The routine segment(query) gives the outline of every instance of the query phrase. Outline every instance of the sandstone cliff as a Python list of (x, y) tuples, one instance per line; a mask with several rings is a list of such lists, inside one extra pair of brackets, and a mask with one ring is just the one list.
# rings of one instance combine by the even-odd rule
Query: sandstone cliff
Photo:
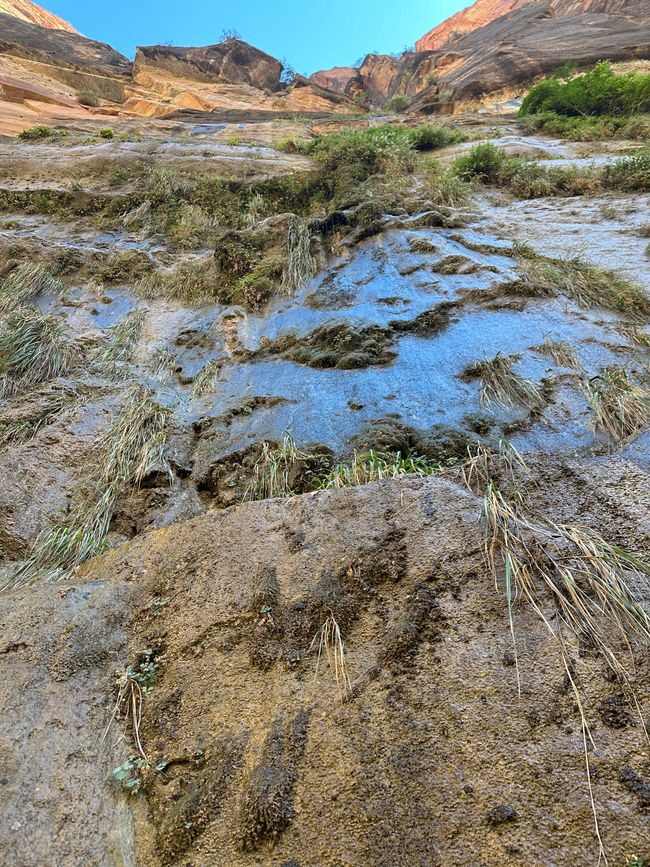
[[(459, 12), (431, 30), (416, 43), (417, 51), (435, 50), (443, 47), (462, 35), (483, 27), (504, 15), (528, 5), (538, 4), (538, 0), (478, 0), (474, 4)], [(614, 14), (628, 14), (632, 17), (637, 17), (643, 12), (644, 0), (551, 0), (550, 7), (554, 15), (564, 15), (584, 12)]]
[(73, 26), (63, 19), (29, 0), (0, 0), (0, 13), (5, 13), (16, 17), (27, 22), (49, 29), (62, 30), (72, 33), (77, 32)]

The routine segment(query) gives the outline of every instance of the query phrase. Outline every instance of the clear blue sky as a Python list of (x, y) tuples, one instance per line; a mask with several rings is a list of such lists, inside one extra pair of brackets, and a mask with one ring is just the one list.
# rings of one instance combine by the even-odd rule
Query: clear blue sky
[(287, 59), (300, 73), (309, 74), (318, 69), (354, 63), (359, 57), (374, 50), (383, 53), (398, 52), (455, 12), (470, 4), (471, 0), (346, 0), (211, 0), (52, 0), (40, 0), (41, 5), (68, 20), (84, 35), (108, 43), (132, 58), (137, 44), (148, 45), (169, 42), (182, 46), (211, 44), (217, 42), (223, 29), (236, 29), (243, 39), (277, 57)]

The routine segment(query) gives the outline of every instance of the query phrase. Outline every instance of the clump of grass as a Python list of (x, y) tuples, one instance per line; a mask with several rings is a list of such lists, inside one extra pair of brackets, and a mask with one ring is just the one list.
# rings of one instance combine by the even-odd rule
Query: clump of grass
[(204, 366), (195, 377), (192, 383), (191, 390), (191, 394), (192, 398), (198, 398), (209, 392), (213, 392), (224, 362), (220, 359), (213, 359)]
[(28, 304), (38, 297), (42, 292), (60, 292), (63, 288), (63, 283), (41, 264), (23, 263), (12, 271), (0, 283), (0, 311), (7, 312)]
[(399, 451), (393, 454), (378, 452), (373, 448), (365, 452), (359, 453), (355, 451), (352, 459), (348, 462), (337, 464), (318, 480), (318, 487), (336, 489), (366, 484), (371, 482), (389, 478), (399, 478), (409, 475), (413, 475), (423, 477), (432, 475), (441, 471), (441, 466), (437, 464), (432, 464), (422, 457), (412, 455), (405, 458)]
[(634, 283), (607, 269), (588, 264), (578, 258), (564, 259), (554, 259), (542, 256), (522, 245), (515, 247), (515, 253), (521, 260), (520, 268), (523, 287), (533, 294), (550, 297), (559, 291), (586, 308), (600, 307), (625, 313), (631, 316), (644, 317), (650, 315), (650, 297), (642, 286)]
[(141, 387), (137, 386), (129, 390), (124, 408), (108, 431), (100, 438), (95, 450), (96, 472), (89, 485), (88, 494), (67, 519), (41, 535), (30, 557), (9, 576), (5, 586), (17, 587), (39, 580), (53, 581), (65, 578), (78, 566), (103, 549), (115, 507), (120, 496), (132, 485), (138, 486), (151, 471), (161, 467), (169, 472), (169, 468), (163, 454), (172, 419), (171, 411), (161, 406)]
[(100, 349), (97, 355), (97, 360), (103, 363), (111, 365), (123, 363), (129, 360), (133, 348), (140, 336), (146, 316), (145, 312), (141, 310), (134, 310), (128, 314), (110, 330), (107, 342)]
[(560, 340), (555, 340), (546, 335), (542, 344), (533, 348), (538, 352), (542, 353), (551, 357), (557, 366), (561, 367), (572, 368), (577, 370), (581, 369), (581, 365), (576, 353), (571, 344), (566, 341)]
[(595, 414), (595, 428), (604, 432), (616, 442), (620, 442), (635, 436), (650, 426), (650, 393), (632, 380), (625, 368), (611, 367), (603, 370), (600, 375), (591, 379), (588, 384), (588, 392), (592, 408)]
[(274, 445), (266, 441), (262, 443), (262, 452), (254, 467), (252, 480), (244, 495), (244, 500), (259, 500), (288, 497), (293, 494), (292, 474), (298, 463), (309, 457), (306, 453), (299, 450), (291, 435), (287, 433), (279, 445)]
[(439, 165), (434, 163), (425, 180), (427, 192), (434, 205), (450, 207), (460, 207), (468, 202), (470, 188), (468, 184), (452, 172), (443, 170)]
[(341, 701), (345, 701), (352, 694), (352, 686), (348, 672), (344, 646), (339, 625), (331, 610), (326, 619), (319, 629), (310, 645), (310, 652), (317, 646), (318, 650), (317, 661), (314, 679), (317, 683), (321, 660), (325, 658), (334, 674), (337, 691)]
[(214, 242), (218, 226), (218, 221), (207, 213), (198, 205), (187, 203), (182, 203), (169, 230), (169, 238), (181, 249), (195, 249), (203, 245), (207, 245)]
[(39, 387), (26, 396), (22, 394), (7, 407), (0, 416), (0, 447), (26, 442), (35, 436), (41, 428), (53, 423), (71, 406), (82, 398), (82, 389), (64, 382), (55, 382)]
[(98, 265), (95, 275), (96, 280), (110, 284), (130, 283), (136, 281), (152, 271), (153, 265), (149, 256), (142, 251), (130, 250), (122, 250), (111, 254)]
[(148, 362), (148, 367), (154, 377), (160, 380), (166, 380), (175, 369), (175, 358), (171, 351), (166, 346), (157, 346), (152, 352)]
[(481, 402), (488, 407), (495, 403), (511, 408), (523, 406), (532, 409), (543, 405), (543, 397), (540, 389), (536, 384), (513, 371), (513, 365), (518, 356), (506, 356), (498, 353), (493, 359), (486, 358), (482, 361), (469, 365), (461, 376), (467, 380), (479, 379), (481, 383)]
[(508, 159), (507, 155), (504, 150), (491, 143), (487, 142), (475, 146), (465, 155), (457, 159), (453, 166), (453, 172), (464, 181), (478, 180), (484, 183), (493, 183), (499, 180)]
[(569, 117), (551, 111), (527, 116), (519, 120), (524, 132), (530, 134), (542, 131), (554, 136), (560, 136), (572, 141), (587, 142), (615, 139), (633, 139), (646, 140), (650, 135), (650, 119), (649, 115), (621, 116), (583, 116)]
[(65, 334), (61, 325), (54, 317), (43, 315), (35, 311), (26, 309), (16, 311), (6, 316), (1, 325), (0, 338), (0, 394), (7, 395), (14, 394), (52, 379), (65, 373), (72, 365), (74, 358), (73, 344)]
[(640, 192), (650, 190), (650, 147), (640, 152), (620, 158), (611, 165), (605, 167), (603, 181), (606, 188), (620, 190), (626, 192)]
[(297, 291), (304, 287), (311, 277), (315, 274), (317, 269), (315, 260), (310, 252), (311, 238), (307, 224), (300, 216), (293, 215), (289, 222), (287, 233), (287, 257), (286, 266), (282, 275), (282, 285), (288, 292)]
[(223, 300), (220, 276), (215, 267), (214, 258), (211, 256), (206, 258), (194, 259), (181, 262), (171, 269), (163, 271), (157, 270), (146, 276), (135, 285), (135, 292), (143, 298), (175, 298), (189, 305), (200, 305), (205, 303)]

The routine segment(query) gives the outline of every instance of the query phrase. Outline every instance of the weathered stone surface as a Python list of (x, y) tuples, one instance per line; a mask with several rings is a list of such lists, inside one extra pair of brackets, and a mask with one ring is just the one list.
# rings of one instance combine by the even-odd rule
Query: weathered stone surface
[[(483, 564), (480, 500), (450, 478), (388, 481), (359, 488), (239, 506), (145, 535), (88, 564), (76, 581), (17, 591), (0, 597), (0, 654), (5, 675), (0, 689), (2, 782), (0, 860), (8, 865), (109, 864), (167, 865), (352, 864), (500, 865), (596, 862), (597, 848), (584, 766), (580, 717), (556, 646), (539, 616), (522, 603), (514, 611), (523, 691), (518, 699), (506, 603)], [(637, 794), (649, 777), (642, 730), (638, 721), (622, 728), (596, 724), (597, 710), (616, 692), (601, 662), (566, 635), (597, 746), (589, 756), (600, 829), (613, 864), (649, 839), (650, 820)], [(625, 462), (550, 462), (547, 455), (539, 463), (536, 509), (551, 509), (559, 520), (592, 522), (641, 553), (648, 542), (644, 513), (649, 479)], [(115, 668), (136, 665), (145, 647), (155, 655), (155, 676), (144, 702), (140, 737), (152, 765), (138, 796), (122, 794), (110, 771), (134, 751), (131, 728), (115, 726), (101, 743), (116, 696)], [(310, 645), (331, 610), (341, 629), (353, 695), (341, 702), (332, 668)], [(648, 660), (639, 655), (637, 694), (642, 704), (648, 699)], [(540, 595), (542, 610), (552, 618), (554, 608)], [(608, 515), (589, 507), (607, 499)]]
[(49, 29), (62, 30), (72, 33), (77, 32), (71, 24), (63, 19), (29, 0), (0, 0), (0, 12), (15, 16), (20, 19)]
[[(538, 0), (477, 0), (473, 4), (457, 13), (430, 31), (416, 43), (416, 49), (420, 51), (440, 49), (460, 36), (481, 28), (504, 15), (528, 5), (538, 4)], [(644, 0), (551, 0), (550, 7), (555, 15), (561, 15), (584, 12), (614, 14), (626, 14), (638, 18), (643, 12)]]
[(282, 69), (280, 61), (238, 39), (228, 39), (221, 43), (204, 47), (188, 48), (169, 46), (138, 47), (133, 68), (133, 78), (136, 83), (148, 85), (147, 73), (152, 70), (157, 74), (163, 72), (168, 76), (192, 81), (231, 84), (246, 84), (259, 89), (269, 91), (277, 90)]

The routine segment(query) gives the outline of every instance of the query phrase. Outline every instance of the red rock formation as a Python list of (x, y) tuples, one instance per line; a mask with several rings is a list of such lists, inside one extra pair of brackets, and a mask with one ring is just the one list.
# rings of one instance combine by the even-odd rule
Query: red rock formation
[[(477, 0), (474, 4), (454, 15), (430, 31), (415, 44), (418, 51), (435, 50), (450, 43), (459, 35), (472, 32), (487, 25), (504, 15), (537, 2), (540, 0)], [(638, 20), (641, 9), (645, 4), (645, 0), (550, 0), (550, 7), (552, 14), (561, 16), (576, 13), (586, 12), (612, 14), (628, 14)]]
[(345, 93), (350, 81), (358, 77), (358, 70), (353, 67), (334, 67), (327, 70), (318, 71), (312, 74), (310, 78), (316, 85), (333, 91), (337, 93)]
[(29, 0), (0, 0), (0, 12), (14, 16), (30, 23), (38, 25), (47, 29), (62, 30), (72, 33), (77, 33), (76, 29), (68, 22), (34, 3)]

